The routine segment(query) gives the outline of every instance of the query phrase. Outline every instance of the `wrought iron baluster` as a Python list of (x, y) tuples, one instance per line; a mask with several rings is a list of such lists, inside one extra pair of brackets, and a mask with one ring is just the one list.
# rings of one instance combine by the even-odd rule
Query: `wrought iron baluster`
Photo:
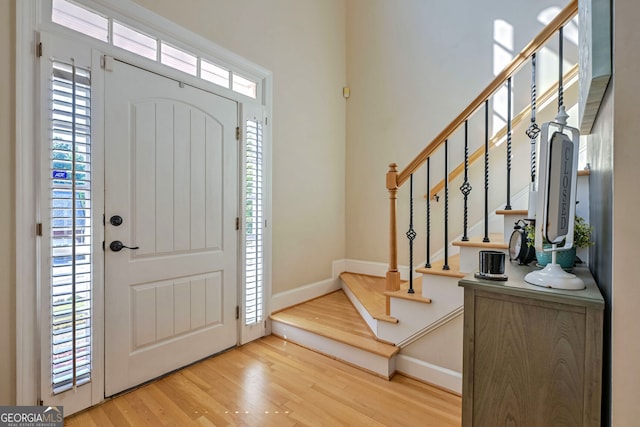
[(468, 232), (468, 197), (472, 189), (468, 179), (469, 156), (468, 137), (468, 120), (465, 120), (464, 133), (464, 180), (461, 186), (460, 185), (460, 190), (464, 197), (463, 220), (463, 232), (462, 241), (469, 241)]
[(531, 58), (532, 75), (531, 80), (531, 123), (529, 127), (526, 131), (526, 135), (530, 138), (531, 152), (530, 158), (531, 178), (531, 183), (535, 183), (536, 173), (536, 148), (535, 150), (537, 136), (539, 135), (540, 129), (536, 122), (537, 97), (536, 74), (536, 53), (534, 53)]
[(484, 197), (484, 235), (483, 242), (490, 242), (488, 234), (488, 217), (489, 213), (488, 204), (489, 176), (489, 126), (488, 128), (489, 120), (489, 103), (488, 98), (485, 102), (485, 129), (484, 164), (484, 188), (485, 192)]
[(425, 268), (431, 268), (430, 259), (430, 225), (431, 220), (430, 215), (430, 198), (431, 200), (430, 191), (430, 157), (428, 157), (426, 166), (427, 172), (427, 192), (426, 215), (426, 257)]
[(563, 27), (560, 27), (558, 32), (559, 40), (558, 56), (559, 58), (559, 67), (558, 74), (559, 72), (558, 83), (558, 112), (564, 107), (564, 99), (563, 76), (563, 41), (564, 38), (563, 33)]
[(409, 229), (406, 234), (409, 241), (409, 286), (408, 293), (412, 294), (415, 292), (413, 288), (413, 246), (416, 235), (413, 225), (413, 216), (414, 218), (413, 207), (414, 202), (413, 199), (413, 173), (410, 176), (410, 213)]
[(512, 210), (511, 201), (511, 179), (512, 157), (512, 86), (512, 79), (510, 76), (507, 82), (507, 92), (508, 90), (507, 99), (507, 168), (507, 181), (506, 185), (507, 189), (506, 202), (505, 210)]
[(448, 139), (445, 140), (444, 149), (445, 178), (444, 181), (444, 261), (443, 270), (450, 270), (448, 263)]

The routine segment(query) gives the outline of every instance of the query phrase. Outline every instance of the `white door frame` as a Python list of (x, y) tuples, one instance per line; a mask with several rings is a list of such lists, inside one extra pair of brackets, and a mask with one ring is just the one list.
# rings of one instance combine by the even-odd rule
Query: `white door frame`
[[(40, 276), (38, 272), (40, 246), (35, 226), (41, 221), (41, 210), (38, 191), (39, 175), (35, 172), (39, 156), (38, 141), (41, 135), (38, 98), (39, 86), (39, 62), (36, 57), (37, 31), (43, 31), (78, 36), (75, 32), (50, 23), (45, 11), (50, 11), (50, 6), (39, 0), (21, 0), (16, 2), (16, 120), (15, 124), (16, 140), (16, 246), (16, 401), (18, 405), (34, 405), (40, 402), (40, 362), (41, 358), (39, 316), (41, 304), (39, 298)], [(234, 66), (238, 70), (259, 78), (262, 86), (261, 99), (257, 102), (241, 95), (211, 86), (206, 89), (237, 100), (242, 105), (260, 105), (270, 118), (272, 107), (272, 73), (265, 69), (166, 19), (147, 10), (129, 0), (74, 0), (97, 10), (108, 10), (118, 17), (130, 22), (138, 22), (145, 28), (150, 29), (167, 40), (183, 41), (183, 45), (193, 46), (195, 50)], [(146, 67), (153, 66), (138, 57), (98, 41), (90, 41), (105, 53), (127, 58), (135, 63), (142, 61)], [(270, 189), (270, 167), (271, 125), (264, 128), (267, 165), (266, 184)], [(195, 86), (207, 85), (200, 80), (162, 67), (162, 73), (171, 75)], [(269, 313), (269, 296), (271, 292), (270, 267), (265, 272), (265, 313)], [(271, 241), (271, 226), (265, 232), (265, 253), (270, 255)], [(264, 214), (270, 220), (271, 214), (270, 210)], [(240, 117), (240, 123), (244, 123), (246, 118)], [(270, 202), (264, 207), (270, 209)], [(265, 263), (271, 259), (267, 255)]]

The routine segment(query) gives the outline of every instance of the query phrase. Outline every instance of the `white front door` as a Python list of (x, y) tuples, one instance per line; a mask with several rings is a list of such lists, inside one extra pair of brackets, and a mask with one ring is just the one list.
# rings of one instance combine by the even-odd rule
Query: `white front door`
[(115, 60), (110, 70), (105, 72), (105, 395), (109, 396), (237, 344), (238, 331), (236, 317), (237, 293), (237, 237), (238, 151), (236, 137), (238, 110), (236, 102)]

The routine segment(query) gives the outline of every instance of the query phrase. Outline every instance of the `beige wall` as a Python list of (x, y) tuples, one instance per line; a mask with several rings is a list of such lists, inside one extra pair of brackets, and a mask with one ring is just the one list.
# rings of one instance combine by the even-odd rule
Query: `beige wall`
[(640, 303), (640, 287), (638, 283), (637, 255), (640, 238), (640, 227), (638, 223), (638, 211), (640, 204), (638, 197), (638, 165), (640, 157), (640, 121), (638, 115), (640, 100), (640, 57), (636, 54), (640, 43), (640, 33), (637, 29), (637, 18), (640, 14), (640, 4), (634, 0), (614, 0), (614, 127), (613, 160), (614, 164), (613, 187), (613, 256), (612, 277), (613, 281), (612, 322), (612, 425), (618, 427), (636, 426), (640, 417), (640, 406), (637, 401), (640, 394), (640, 329), (638, 325), (638, 307)]
[(0, 153), (0, 218), (0, 276), (0, 405), (15, 404), (15, 254), (14, 250), (15, 234), (14, 176), (15, 152), (14, 146), (15, 134), (14, 130), (15, 116), (14, 108), (15, 102), (15, 68), (14, 64), (15, 50), (15, 1), (0, 1), (0, 57), (4, 58), (0, 63)]
[[(504, 20), (515, 27), (513, 48), (516, 53), (544, 27), (537, 19), (538, 13), (551, 6), (565, 6), (564, 0), (519, 0), (516, 8), (513, 2), (498, 0), (475, 2), (460, 0), (433, 2), (418, 0), (348, 0), (347, 43), (348, 69), (347, 78), (352, 93), (347, 106), (347, 258), (386, 262), (388, 255), (388, 204), (385, 186), (385, 174), (391, 161), (397, 163), (401, 169), (469, 103), (493, 79), (493, 26), (495, 20)], [(529, 93), (529, 74), (525, 71), (521, 80), (516, 80), (514, 88), (522, 102), (514, 104), (514, 111), (522, 109)], [(415, 206), (420, 216), (425, 204), (420, 197), (426, 192), (426, 173), (421, 172), (416, 176), (415, 193), (419, 199)], [(472, 144), (483, 144), (482, 114), (470, 123)], [(407, 231), (407, 191), (403, 189), (399, 195), (400, 230)], [(451, 144), (450, 159), (463, 159), (463, 138), (459, 134)], [(539, 76), (550, 70), (556, 76), (556, 60), (539, 63)], [(432, 177), (442, 177), (442, 153), (432, 163)], [(491, 185), (493, 194), (506, 194), (493, 187), (503, 178), (494, 178)], [(416, 222), (418, 233), (422, 232), (425, 222)], [(402, 257), (400, 264), (408, 264), (408, 257)], [(482, 189), (474, 188), (478, 198)], [(457, 186), (451, 190), (459, 194)], [(416, 241), (420, 249), (424, 243)], [(405, 245), (400, 245), (401, 256)]]
[(271, 0), (267, 2), (258, 0), (227, 1), (191, 0), (179, 2), (172, 0), (135, 0), (140, 4), (272, 71), (274, 75), (273, 121), (273, 292), (277, 293), (331, 277), (331, 261), (344, 258), (345, 208), (345, 101), (342, 97), (342, 89), (346, 81), (345, 31), (345, 5), (343, 0)]
[(412, 343), (401, 350), (401, 354), (425, 361), (431, 364), (457, 372), (462, 374), (463, 366), (463, 316), (461, 315), (441, 326), (424, 337)]

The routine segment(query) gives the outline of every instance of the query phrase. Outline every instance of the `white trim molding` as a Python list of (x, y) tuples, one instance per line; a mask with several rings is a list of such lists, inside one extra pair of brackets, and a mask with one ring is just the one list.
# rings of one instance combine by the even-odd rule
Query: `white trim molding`
[[(388, 270), (388, 263), (348, 259), (344, 260), (345, 271), (358, 274), (362, 274), (380, 277), (385, 277)], [(398, 271), (400, 272), (401, 280), (408, 280), (409, 274), (409, 266), (398, 266)], [(421, 275), (420, 274), (414, 273), (414, 278)]]
[(37, 1), (16, 1), (16, 59), (15, 103), (16, 119), (15, 125), (16, 141), (15, 163), (16, 197), (16, 240), (15, 244), (16, 256), (15, 272), (16, 276), (16, 401), (17, 405), (36, 405), (39, 398), (39, 359), (38, 332), (37, 251), (35, 228), (37, 222), (36, 185), (37, 178), (34, 174), (36, 152), (34, 111), (36, 111), (35, 94), (37, 89), (35, 56)]
[(462, 373), (438, 366), (407, 355), (399, 354), (396, 357), (396, 369), (398, 373), (401, 373), (418, 380), (443, 388), (459, 395), (462, 395)]
[(332, 277), (324, 280), (302, 286), (289, 290), (277, 293), (271, 296), (270, 307), (272, 313), (296, 305), (341, 289), (341, 281), (339, 277), (340, 273), (344, 271), (345, 260), (338, 260), (332, 262)]

